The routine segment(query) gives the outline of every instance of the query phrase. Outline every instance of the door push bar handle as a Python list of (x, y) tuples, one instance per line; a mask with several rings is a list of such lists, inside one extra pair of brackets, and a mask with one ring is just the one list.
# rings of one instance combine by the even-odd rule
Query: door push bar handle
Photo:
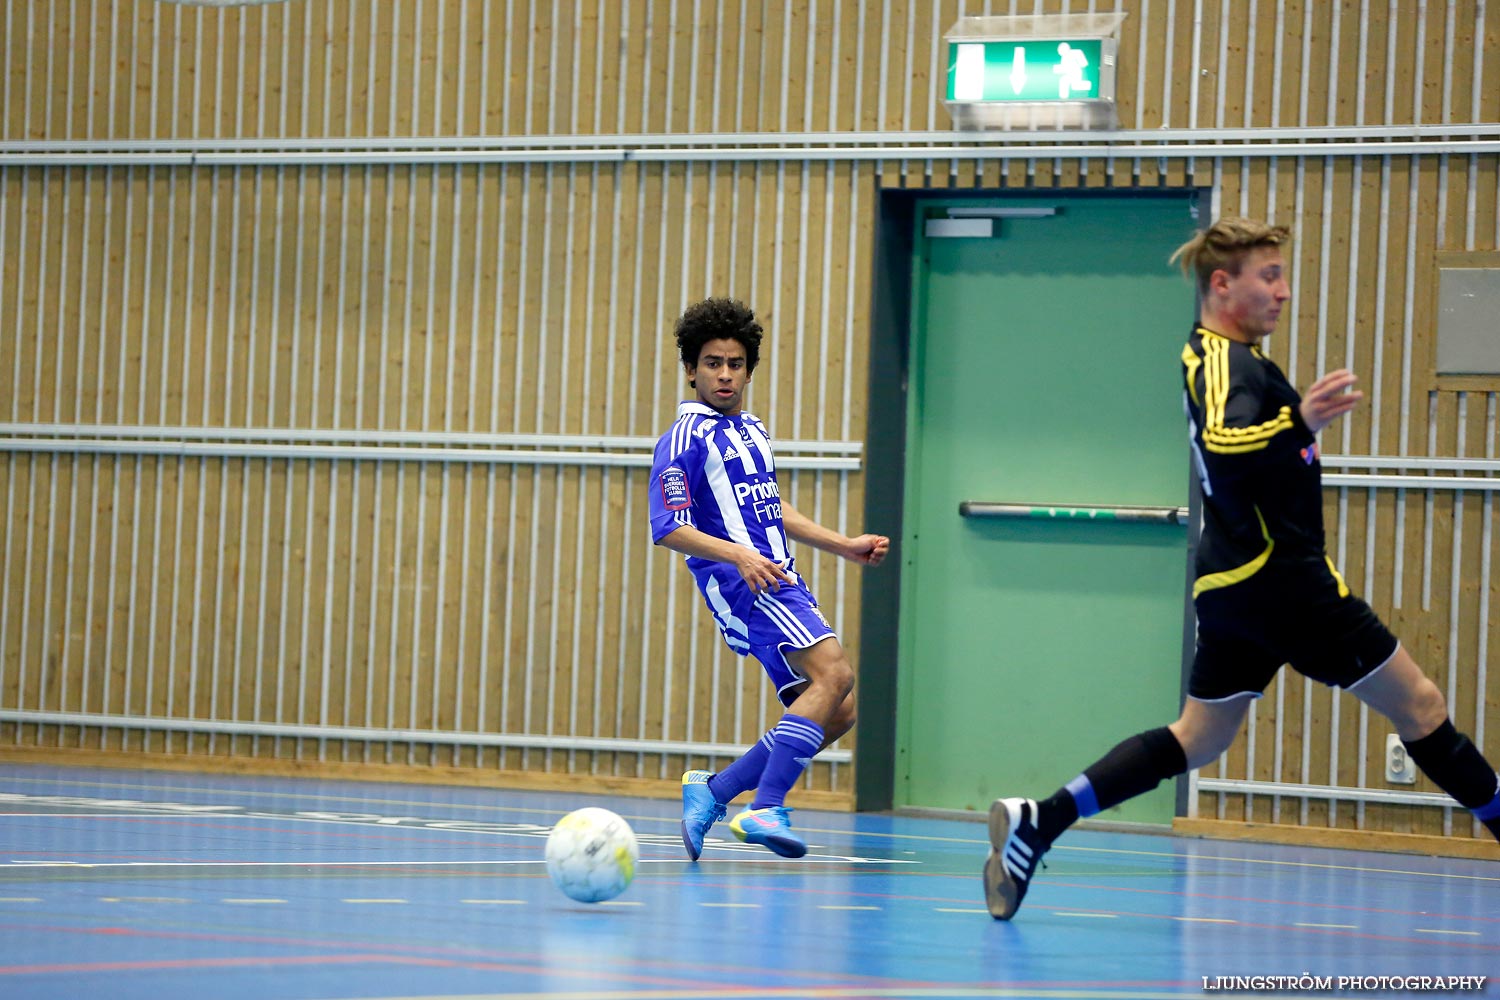
[(1186, 524), (1189, 516), (1189, 508), (1181, 507), (1078, 505), (1063, 506), (1027, 503), (997, 503), (977, 501), (962, 501), (959, 505), (959, 516), (970, 518), (993, 518), (1047, 520), (1094, 521), (1120, 523)]

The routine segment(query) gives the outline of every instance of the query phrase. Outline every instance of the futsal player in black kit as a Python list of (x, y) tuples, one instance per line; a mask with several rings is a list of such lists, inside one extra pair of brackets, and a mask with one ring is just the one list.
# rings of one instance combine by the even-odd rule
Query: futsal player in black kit
[(1199, 286), (1200, 318), (1181, 354), (1193, 460), (1202, 484), (1204, 518), (1193, 590), (1198, 626), (1196, 652), (1182, 714), (1171, 725), (1130, 736), (1047, 799), (1001, 798), (988, 812), (991, 849), (982, 873), (987, 906), (994, 918), (1008, 921), (1018, 911), (1043, 852), (1078, 818), (1096, 814), (1215, 759), (1230, 746), (1248, 710), (1284, 663), (1315, 680), (1347, 690), (1390, 719), (1415, 764), (1500, 839), (1500, 797), (1495, 770), (1468, 737), (1454, 729), (1442, 694), (1364, 601), (1353, 594), (1325, 552), (1317, 432), (1361, 402), (1354, 375), (1343, 369), (1322, 376), (1301, 397), (1257, 344), (1273, 330), (1290, 295), (1281, 248), (1290, 240), (1286, 227), (1225, 217), (1180, 247), (1172, 257)]

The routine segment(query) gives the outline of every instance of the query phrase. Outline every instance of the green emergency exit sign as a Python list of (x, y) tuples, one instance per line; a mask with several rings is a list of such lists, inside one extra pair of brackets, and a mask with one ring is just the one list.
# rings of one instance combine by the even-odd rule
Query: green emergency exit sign
[(949, 102), (1027, 102), (1096, 101), (1106, 96), (1103, 91), (1104, 41), (1099, 38), (1065, 40), (1060, 39), (987, 41), (956, 41), (950, 43), (946, 95)]
[(1120, 27), (1127, 13), (1118, 11), (1109, 13), (961, 16), (943, 36), (948, 52), (946, 79), (937, 91), (955, 127), (962, 130), (1113, 129), (1119, 127), (1115, 96)]

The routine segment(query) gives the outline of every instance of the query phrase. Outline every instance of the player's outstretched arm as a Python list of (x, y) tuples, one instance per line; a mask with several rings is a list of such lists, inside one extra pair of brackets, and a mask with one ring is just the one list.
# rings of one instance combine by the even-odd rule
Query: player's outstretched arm
[(681, 526), (662, 537), (657, 544), (687, 555), (734, 565), (754, 593), (777, 590), (784, 583), (791, 583), (791, 579), (779, 564), (750, 548), (707, 534), (692, 526)]
[(1314, 382), (1302, 399), (1299, 409), (1303, 421), (1314, 435), (1338, 417), (1354, 409), (1365, 395), (1359, 391), (1347, 391), (1358, 378), (1346, 369), (1340, 369), (1326, 374)]
[(783, 499), (782, 504), (782, 518), (787, 533), (793, 540), (807, 544), (858, 563), (871, 566), (880, 565), (889, 550), (890, 540), (884, 535), (864, 534), (851, 538), (821, 526), (796, 510)]

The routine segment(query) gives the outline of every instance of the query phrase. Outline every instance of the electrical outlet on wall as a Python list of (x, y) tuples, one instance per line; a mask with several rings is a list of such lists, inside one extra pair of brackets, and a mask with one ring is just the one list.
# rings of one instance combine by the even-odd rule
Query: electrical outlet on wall
[(1416, 766), (1407, 753), (1406, 749), (1399, 736), (1394, 734), (1388, 734), (1386, 746), (1386, 782), (1396, 784), (1416, 784), (1417, 772)]

